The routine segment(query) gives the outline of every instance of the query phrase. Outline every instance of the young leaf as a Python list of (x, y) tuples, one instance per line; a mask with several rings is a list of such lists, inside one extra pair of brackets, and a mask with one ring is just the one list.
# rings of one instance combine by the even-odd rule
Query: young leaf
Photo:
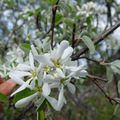
[(1, 93), (0, 94), (0, 102), (7, 102), (8, 101), (8, 97), (5, 95)]
[(111, 68), (109, 67), (107, 67), (106, 70), (106, 75), (108, 80), (111, 81), (113, 80), (113, 72)]
[(120, 79), (118, 82), (118, 90), (120, 94)]
[(114, 73), (116, 73), (120, 74), (120, 69), (116, 68), (118, 67), (112, 66), (111, 65), (111, 69), (112, 69)]
[(21, 91), (15, 95), (14, 102), (16, 102), (21, 99), (29, 96), (35, 93), (34, 92), (34, 91), (31, 90), (27, 88)]
[(74, 21), (72, 19), (68, 18), (64, 18), (64, 23), (68, 25), (66, 26), (68, 26), (72, 28), (74, 23)]
[(45, 0), (46, 3), (54, 5), (57, 1), (58, 0)]
[(63, 17), (63, 15), (61, 13), (57, 13), (55, 19), (56, 26), (58, 24), (62, 21)]
[(20, 47), (24, 50), (27, 51), (29, 51), (31, 48), (29, 43), (22, 43)]
[(116, 60), (111, 63), (111, 64), (119, 69), (120, 69), (120, 60)]
[(95, 48), (94, 44), (91, 39), (87, 36), (83, 36), (82, 39), (85, 44), (89, 49), (90, 50), (90, 54), (94, 54), (95, 52)]

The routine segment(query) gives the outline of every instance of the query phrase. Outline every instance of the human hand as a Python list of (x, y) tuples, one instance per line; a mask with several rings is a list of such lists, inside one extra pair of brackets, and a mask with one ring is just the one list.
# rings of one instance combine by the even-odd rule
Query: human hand
[[(8, 94), (9, 96), (14, 88), (15, 88), (16, 84), (13, 80), (10, 79), (6, 81), (2, 81), (4, 80), (1, 78), (0, 79), (0, 93), (1, 93), (8, 96)], [(0, 112), (4, 111), (3, 110), (3, 106), (0, 102)]]

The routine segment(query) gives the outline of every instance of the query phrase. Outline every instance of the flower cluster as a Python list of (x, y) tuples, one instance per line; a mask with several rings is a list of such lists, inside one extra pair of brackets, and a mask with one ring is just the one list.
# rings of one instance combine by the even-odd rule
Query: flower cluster
[(17, 107), (17, 108), (26, 106), (27, 105), (32, 101), (32, 102), (37, 103), (36, 105), (40, 106), (44, 100), (47, 100), (55, 110), (60, 111), (63, 106), (66, 102), (66, 100), (64, 94), (67, 88), (73, 95), (75, 92), (75, 87), (71, 80), (76, 80), (80, 78), (80, 77), (84, 77), (88, 74), (87, 73), (83, 65), (79, 66), (78, 66), (76, 61), (71, 61), (71, 57), (73, 50), (73, 48), (69, 46), (69, 42), (65, 40), (64, 40), (59, 44), (57, 44), (55, 48), (45, 53), (39, 53), (35, 46), (33, 45), (31, 45), (31, 50), (29, 54), (29, 61), (24, 62), (26, 63), (21, 63), (14, 69), (16, 70), (11, 71), (9, 75), (14, 81), (20, 85), (20, 87), (14, 92), (10, 95), (12, 96), (21, 91), (22, 91), (27, 88), (34, 92), (33, 93), (33, 94), (22, 99), (16, 102), (15, 106)]
[(81, 8), (78, 6), (77, 7), (78, 12), (77, 13), (76, 15), (78, 16), (82, 16), (80, 15), (88, 17), (93, 14), (95, 13), (96, 7), (96, 3), (92, 2), (88, 2), (84, 4), (83, 4)]

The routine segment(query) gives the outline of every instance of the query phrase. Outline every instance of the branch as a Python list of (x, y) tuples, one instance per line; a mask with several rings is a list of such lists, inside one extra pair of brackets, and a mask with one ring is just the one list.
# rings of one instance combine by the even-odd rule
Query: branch
[(98, 76), (92, 75), (88, 74), (90, 75), (87, 75), (87, 77), (95, 80), (99, 80), (104, 82), (108, 82), (108, 80), (100, 77)]
[(94, 59), (90, 58), (86, 56), (81, 56), (83, 57), (79, 57), (79, 59), (86, 59), (90, 61), (95, 62), (97, 64), (101, 64), (101, 61), (98, 61)]
[(54, 34), (55, 22), (56, 13), (58, 6), (59, 0), (58, 0), (54, 6), (52, 8), (52, 23), (51, 26), (52, 34), (51, 38), (52, 36), (51, 41), (51, 47), (53, 50), (54, 44), (53, 46), (54, 38)]
[(113, 102), (117, 104), (120, 104), (120, 99), (118, 98), (113, 98), (107, 95), (107, 94), (101, 86), (97, 83), (96, 78), (92, 78), (94, 79), (91, 79), (95, 85), (99, 88), (104, 95), (109, 101), (112, 105), (113, 103)]
[(107, 20), (110, 24), (111, 27), (112, 25), (112, 20), (111, 7), (111, 2), (107, 0), (105, 0), (107, 9)]
[(41, 32), (41, 24), (39, 23), (40, 13), (38, 13), (35, 17), (35, 21), (37, 29)]
[[(99, 35), (98, 37), (94, 38), (93, 39), (95, 45), (99, 43), (105, 38), (109, 35), (120, 26), (120, 21), (118, 22), (110, 28), (105, 32)], [(89, 50), (86, 46), (85, 48), (79, 51), (72, 56), (72, 60), (76, 60), (80, 58), (78, 57), (85, 53)]]
[(76, 47), (75, 46), (76, 41), (75, 38), (76, 26), (75, 22), (73, 25), (72, 38), (72, 48)]

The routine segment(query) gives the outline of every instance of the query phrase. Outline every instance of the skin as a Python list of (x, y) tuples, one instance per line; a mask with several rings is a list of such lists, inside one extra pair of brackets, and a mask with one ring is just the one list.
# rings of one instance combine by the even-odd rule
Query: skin
[[(1, 77), (0, 80), (0, 93), (4, 94), (5, 95), (9, 96), (14, 88), (15, 88), (16, 84), (13, 80), (9, 79), (10, 80), (4, 81)], [(3, 106), (0, 102), (0, 112), (4, 111), (3, 110)]]

